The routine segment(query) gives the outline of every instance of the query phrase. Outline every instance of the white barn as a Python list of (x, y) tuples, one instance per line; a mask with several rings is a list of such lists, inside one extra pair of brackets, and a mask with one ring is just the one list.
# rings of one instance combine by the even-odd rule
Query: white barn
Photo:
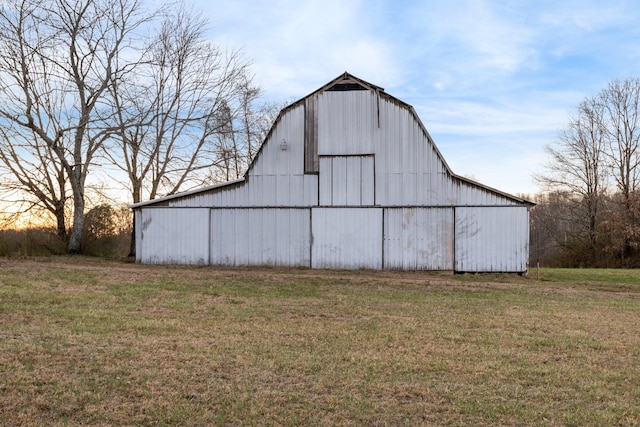
[(412, 107), (388, 94), (381, 88), (346, 73), (282, 110), (243, 179), (131, 205), (135, 215), (136, 237), (136, 260), (141, 263), (218, 265), (223, 266), (266, 265), (351, 269), (449, 270), (457, 272), (525, 272), (528, 267), (530, 202), (461, 177), (452, 172)]

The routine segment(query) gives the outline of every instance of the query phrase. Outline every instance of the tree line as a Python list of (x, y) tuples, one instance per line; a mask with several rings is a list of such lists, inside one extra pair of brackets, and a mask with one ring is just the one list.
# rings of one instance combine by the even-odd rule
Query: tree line
[(545, 191), (536, 198), (537, 205), (531, 212), (531, 259), (543, 258), (547, 264), (576, 267), (640, 267), (640, 78), (628, 78), (624, 80), (614, 80), (598, 93), (583, 100), (577, 107), (567, 126), (561, 132), (556, 142), (546, 147), (549, 159), (544, 172), (535, 178)]
[(57, 234), (71, 253), (81, 252), (91, 184), (90, 173), (109, 167), (116, 170), (133, 203), (241, 176), (255, 154), (280, 106), (258, 102), (262, 91), (253, 81), (249, 61), (238, 51), (224, 50), (206, 38), (207, 21), (181, 3), (149, 10), (141, 0), (5, 0), (0, 8), (0, 188), (2, 201), (19, 205), (18, 212), (43, 211), (55, 219)]

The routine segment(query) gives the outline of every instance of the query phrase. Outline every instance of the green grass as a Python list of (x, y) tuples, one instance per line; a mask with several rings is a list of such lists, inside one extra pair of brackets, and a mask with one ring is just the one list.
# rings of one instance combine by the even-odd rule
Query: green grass
[[(578, 283), (582, 282), (587, 283), (605, 283), (634, 285), (640, 285), (640, 270), (618, 269), (595, 269), (591, 268), (585, 269), (572, 269), (549, 268), (545, 269), (541, 269), (540, 279), (546, 281)], [(536, 273), (535, 269), (531, 273), (534, 277)]]
[(451, 275), (432, 273), (345, 271), (264, 268), (234, 269), (144, 266), (82, 258), (61, 258), (16, 261), (0, 260), (0, 425), (217, 425), (221, 426), (378, 425), (636, 425), (640, 423), (640, 274), (627, 270), (541, 270), (540, 279), (510, 275)]

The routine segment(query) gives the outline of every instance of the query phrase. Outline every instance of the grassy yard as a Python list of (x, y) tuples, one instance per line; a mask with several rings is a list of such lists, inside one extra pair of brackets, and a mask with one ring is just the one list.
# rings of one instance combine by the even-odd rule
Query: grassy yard
[(38, 260), (0, 260), (0, 425), (68, 425), (313, 426), (520, 425), (640, 425), (640, 271), (586, 270), (542, 270), (527, 277), (500, 275), (454, 276), (449, 274), (260, 268), (230, 269), (144, 266), (82, 258), (61, 257)]

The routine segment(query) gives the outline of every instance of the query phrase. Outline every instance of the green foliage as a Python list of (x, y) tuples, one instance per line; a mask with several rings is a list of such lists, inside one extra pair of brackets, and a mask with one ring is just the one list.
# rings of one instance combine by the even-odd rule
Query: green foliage
[[(557, 282), (584, 283), (605, 283), (616, 285), (616, 289), (620, 289), (618, 285), (640, 285), (640, 270), (634, 269), (596, 269), (592, 268), (576, 269), (548, 268), (543, 268), (541, 271), (541, 280)], [(632, 288), (640, 293), (640, 288)], [(535, 270), (529, 274), (535, 275)]]

